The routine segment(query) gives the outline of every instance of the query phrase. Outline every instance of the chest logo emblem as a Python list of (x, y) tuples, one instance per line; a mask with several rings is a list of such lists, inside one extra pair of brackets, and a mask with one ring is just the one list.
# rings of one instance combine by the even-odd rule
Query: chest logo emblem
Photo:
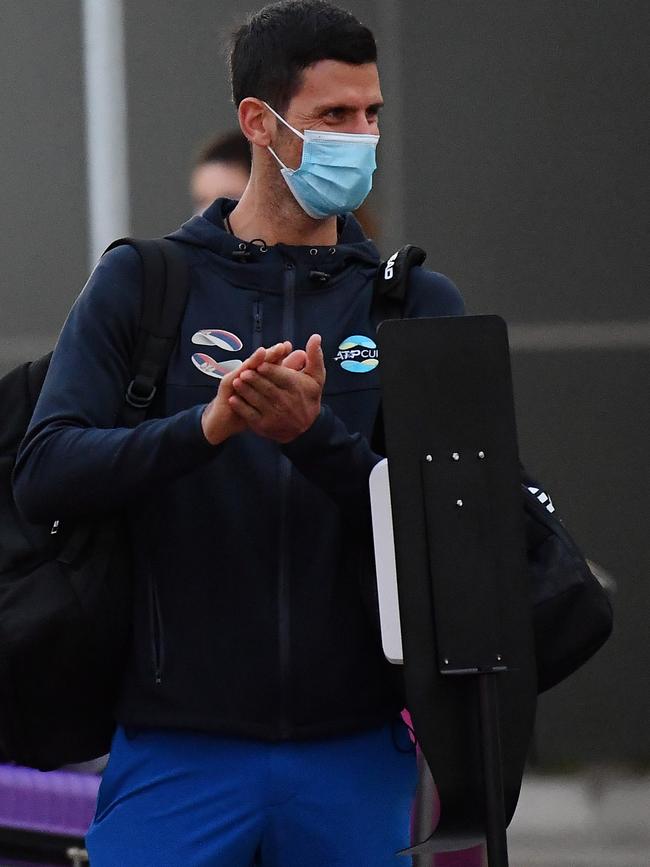
[(203, 373), (213, 378), (220, 379), (241, 366), (243, 362), (239, 359), (223, 361), (218, 361), (204, 353), (196, 353), (192, 355), (192, 361), (197, 368)]
[[(229, 352), (239, 351), (243, 346), (241, 339), (233, 333), (220, 329), (204, 329), (195, 332), (192, 338), (192, 343), (199, 345), (216, 347)], [(191, 359), (196, 368), (208, 376), (219, 379), (241, 366), (243, 362), (239, 359), (219, 361), (203, 352), (192, 353)]]
[(362, 335), (352, 335), (341, 342), (334, 360), (340, 363), (341, 367), (347, 371), (361, 374), (368, 373), (377, 367), (379, 363), (377, 344), (370, 338)]
[(227, 351), (237, 351), (241, 349), (243, 345), (241, 339), (235, 334), (225, 330), (217, 329), (203, 329), (195, 333), (192, 338), (192, 343), (202, 345), (216, 346)]

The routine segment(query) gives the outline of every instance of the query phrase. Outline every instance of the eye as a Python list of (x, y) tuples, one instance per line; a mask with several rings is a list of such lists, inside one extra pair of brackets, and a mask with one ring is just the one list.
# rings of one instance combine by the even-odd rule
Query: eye
[(326, 117), (336, 120), (341, 120), (345, 117), (346, 111), (343, 107), (333, 107), (326, 112)]

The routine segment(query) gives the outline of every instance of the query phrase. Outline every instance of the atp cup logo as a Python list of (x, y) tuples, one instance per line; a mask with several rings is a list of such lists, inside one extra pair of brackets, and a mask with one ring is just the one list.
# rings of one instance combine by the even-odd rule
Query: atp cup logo
[(368, 373), (377, 367), (379, 363), (377, 346), (373, 340), (363, 335), (352, 335), (343, 341), (339, 346), (339, 350), (334, 360), (339, 362), (344, 370), (354, 373)]

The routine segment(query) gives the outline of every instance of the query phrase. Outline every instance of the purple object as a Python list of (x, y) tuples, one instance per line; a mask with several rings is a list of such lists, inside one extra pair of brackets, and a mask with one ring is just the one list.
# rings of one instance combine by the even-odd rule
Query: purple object
[(100, 776), (64, 771), (54, 771), (44, 772), (24, 767), (9, 765), (0, 765), (0, 827), (54, 834), (84, 837), (93, 818), (100, 780)]

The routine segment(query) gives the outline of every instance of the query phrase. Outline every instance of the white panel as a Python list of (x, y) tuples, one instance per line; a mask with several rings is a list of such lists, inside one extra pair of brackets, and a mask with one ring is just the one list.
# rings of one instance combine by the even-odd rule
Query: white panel
[(397, 581), (392, 514), (389, 483), (388, 462), (386, 458), (374, 466), (369, 478), (378, 595), (383, 652), (390, 663), (399, 664), (403, 663), (403, 655)]

